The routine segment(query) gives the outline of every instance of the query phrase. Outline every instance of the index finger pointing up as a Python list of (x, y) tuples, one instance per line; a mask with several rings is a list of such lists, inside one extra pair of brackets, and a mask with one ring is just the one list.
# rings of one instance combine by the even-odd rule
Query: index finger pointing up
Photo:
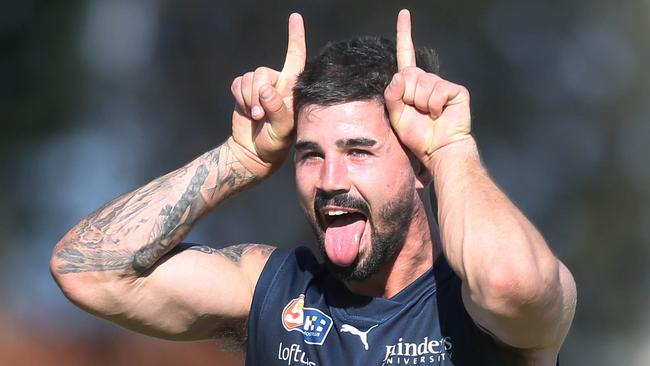
[(291, 89), (296, 78), (303, 70), (306, 62), (306, 56), (305, 33), (303, 21), (301, 15), (297, 13), (292, 13), (289, 18), (288, 31), (288, 43), (287, 52), (283, 68), (279, 77), (278, 82), (276, 87), (281, 94), (285, 96), (291, 93)]
[(397, 24), (396, 47), (396, 52), (398, 71), (411, 66), (416, 66), (416, 60), (415, 51), (411, 35), (411, 23), (410, 12), (406, 9), (402, 9), (398, 15)]

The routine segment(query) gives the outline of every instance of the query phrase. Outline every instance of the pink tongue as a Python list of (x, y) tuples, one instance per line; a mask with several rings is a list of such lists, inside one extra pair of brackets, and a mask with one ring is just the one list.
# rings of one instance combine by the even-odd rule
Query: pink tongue
[(335, 264), (342, 267), (351, 265), (357, 257), (359, 251), (360, 241), (365, 228), (366, 223), (365, 216), (358, 214), (347, 214), (342, 217), (335, 219), (327, 228), (325, 234), (325, 245), (328, 258)]

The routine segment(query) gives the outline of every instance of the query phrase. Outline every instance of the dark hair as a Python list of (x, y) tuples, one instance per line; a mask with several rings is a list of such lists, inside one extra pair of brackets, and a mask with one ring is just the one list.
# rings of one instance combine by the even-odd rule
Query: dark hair
[[(380, 37), (365, 36), (327, 44), (316, 57), (306, 63), (304, 70), (298, 79), (293, 91), (293, 100), (295, 117), (304, 106), (312, 104), (326, 106), (355, 101), (370, 100), (384, 101), (384, 91), (394, 75), (397, 71), (396, 50), (395, 41)], [(439, 67), (437, 57), (434, 51), (430, 49), (416, 49), (416, 63), (418, 67), (428, 72), (437, 73)]]

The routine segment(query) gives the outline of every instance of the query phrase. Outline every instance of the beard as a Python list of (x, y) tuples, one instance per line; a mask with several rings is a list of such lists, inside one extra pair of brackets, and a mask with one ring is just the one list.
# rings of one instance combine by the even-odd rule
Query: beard
[[(362, 281), (370, 278), (377, 273), (392, 260), (405, 241), (414, 213), (414, 204), (413, 187), (408, 187), (397, 195), (397, 199), (388, 202), (378, 209), (376, 213), (371, 213), (369, 206), (362, 198), (353, 196), (348, 193), (342, 193), (334, 195), (329, 195), (319, 190), (315, 196), (313, 214), (307, 215), (319, 243), (319, 248), (329, 271), (342, 281)], [(356, 209), (364, 214), (370, 227), (371, 242), (370, 249), (361, 249), (353, 263), (344, 267), (334, 264), (327, 255), (325, 247), (325, 233), (318, 221), (317, 214), (325, 205), (333, 205)]]

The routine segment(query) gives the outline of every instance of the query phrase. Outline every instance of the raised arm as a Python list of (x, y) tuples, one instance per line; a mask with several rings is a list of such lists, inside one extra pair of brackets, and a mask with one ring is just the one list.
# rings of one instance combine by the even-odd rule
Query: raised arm
[[(226, 142), (182, 167), (112, 201), (83, 219), (62, 238), (54, 249), (50, 266), (54, 278), (69, 299), (87, 311), (139, 332), (170, 339), (236, 338), (243, 335), (243, 322), (248, 314), (256, 281), (273, 248), (264, 245), (244, 244), (217, 250), (205, 246), (177, 245), (198, 219), (220, 204), (226, 198), (265, 178), (281, 165), (290, 146), (293, 118), (290, 100), (292, 87), (296, 76), (304, 67), (305, 49), (303, 19), (296, 13), (289, 19), (289, 43), (287, 60), (281, 73), (262, 67), (249, 75), (256, 76), (254, 83), (241, 82), (250, 78), (247, 74), (233, 81), (232, 91), (237, 104), (232, 118), (233, 134)], [(260, 107), (264, 113), (253, 117), (250, 111)]]
[(569, 271), (553, 254), (539, 232), (522, 213), (494, 183), (481, 162), (475, 141), (471, 135), (469, 92), (463, 87), (449, 82), (416, 67), (410, 32), (411, 25), (409, 11), (402, 11), (398, 17), (397, 32), (398, 71), (385, 93), (386, 103), (392, 125), (400, 140), (414, 153), (433, 176), (437, 200), (443, 252), (453, 269), (463, 279), (463, 299), (466, 308), (476, 323), (502, 343), (516, 348), (557, 351), (569, 328), (575, 308), (575, 285)]

